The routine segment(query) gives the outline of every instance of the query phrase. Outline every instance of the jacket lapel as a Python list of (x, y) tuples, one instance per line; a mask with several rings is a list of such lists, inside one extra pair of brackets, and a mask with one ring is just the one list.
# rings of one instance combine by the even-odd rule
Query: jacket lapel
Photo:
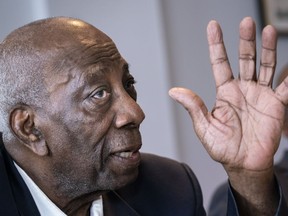
[(122, 215), (129, 216), (140, 216), (140, 214), (125, 200), (123, 196), (119, 195), (116, 191), (112, 191), (105, 194), (103, 195), (104, 215), (107, 216), (124, 216)]
[[(5, 215), (14, 216), (19, 215), (26, 216), (41, 216), (32, 197), (29, 190), (18, 172), (12, 160), (6, 151), (3, 145), (0, 144), (0, 186), (1, 184), (0, 193), (0, 200), (1, 206), (0, 211), (0, 215)], [(7, 213), (2, 213), (3, 210)]]
[(0, 215), (9, 215), (14, 216), (19, 215), (12, 192), (10, 186), (8, 177), (2, 154), (0, 152), (0, 186), (1, 184), (0, 191), (0, 200), (1, 206), (0, 211)]

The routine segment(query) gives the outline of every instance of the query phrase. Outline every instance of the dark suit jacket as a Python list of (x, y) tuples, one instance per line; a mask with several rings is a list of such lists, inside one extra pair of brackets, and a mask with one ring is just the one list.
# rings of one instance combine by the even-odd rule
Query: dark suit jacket
[[(135, 182), (117, 191), (111, 191), (103, 195), (104, 216), (198, 216), (205, 216), (206, 214), (203, 207), (202, 192), (196, 177), (190, 168), (186, 165), (173, 160), (149, 154), (142, 154), (142, 161), (139, 167), (139, 175)], [(0, 216), (40, 216), (38, 210), (29, 190), (21, 177), (8, 153), (0, 142)], [(228, 215), (234, 216), (237, 215), (237, 207), (233, 200), (233, 196), (231, 192), (228, 199), (233, 201), (228, 202)]]
[[(164, 216), (206, 215), (203, 206), (201, 189), (195, 176), (188, 166), (169, 159), (164, 158), (149, 154), (142, 154), (142, 161), (139, 168), (139, 176), (135, 182), (118, 191), (112, 191), (104, 195), (103, 194), (104, 215), (107, 216), (113, 215), (130, 216), (142, 215), (156, 216), (166, 215)], [(29, 191), (13, 163), (10, 157), (2, 145), (0, 145), (0, 216), (38, 216), (39, 212)]]

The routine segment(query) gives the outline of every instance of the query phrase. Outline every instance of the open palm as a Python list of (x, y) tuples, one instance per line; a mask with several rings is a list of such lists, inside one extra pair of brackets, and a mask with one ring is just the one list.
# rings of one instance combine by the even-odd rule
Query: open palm
[(276, 94), (270, 87), (261, 85), (256, 82), (237, 80), (232, 79), (217, 88), (217, 97), (215, 106), (212, 112), (206, 114), (206, 127), (199, 125), (199, 122), (195, 122), (195, 126), (197, 133), (211, 157), (216, 160), (227, 166), (254, 170), (261, 169), (265, 169), (273, 165), (273, 157), (278, 147), (279, 140), (281, 135), (282, 121), (284, 113), (284, 107), (282, 102), (278, 99)]
[(276, 63), (276, 32), (270, 25), (263, 30), (262, 41), (261, 63), (258, 78), (256, 74), (256, 57), (255, 24), (251, 18), (246, 18), (241, 22), (240, 27), (239, 61), (240, 71), (239, 78), (235, 79), (229, 64), (223, 41), (222, 32), (219, 24), (215, 21), (211, 21), (207, 27), (207, 31), (211, 62), (216, 85), (216, 101), (214, 107), (210, 113), (203, 102), (195, 93), (190, 90), (182, 88), (174, 88), (170, 90), (170, 95), (187, 109), (193, 121), (194, 128), (198, 137), (210, 155), (213, 159), (222, 163), (226, 169), (242, 169), (258, 171), (270, 168), (273, 164), (273, 157), (278, 147), (283, 124), (284, 109), (288, 96), (287, 81), (284, 80), (274, 91), (271, 87)]

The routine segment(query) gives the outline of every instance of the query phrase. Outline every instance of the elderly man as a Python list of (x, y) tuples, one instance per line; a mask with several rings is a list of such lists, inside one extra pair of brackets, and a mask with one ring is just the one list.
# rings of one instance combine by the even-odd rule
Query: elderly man
[[(165, 158), (139, 153), (142, 144), (139, 128), (144, 118), (144, 113), (136, 102), (137, 95), (134, 86), (134, 80), (127, 63), (121, 56), (112, 40), (99, 30), (89, 24), (77, 19), (58, 17), (33, 22), (14, 31), (2, 42), (0, 49), (0, 108), (2, 140), (0, 162), (0, 182), (1, 186), (0, 201), (0, 215), (150, 215), (205, 215), (200, 187), (195, 176), (188, 166)], [(273, 172), (273, 158), (278, 146), (283, 123), (284, 107), (288, 100), (287, 86), (284, 82), (276, 89), (272, 91), (271, 86), (276, 60), (276, 32), (270, 25), (263, 30), (261, 65), (258, 78), (256, 78), (255, 61), (255, 26), (251, 18), (245, 18), (240, 25), (240, 79), (234, 79), (226, 55), (220, 27), (214, 20), (208, 24), (208, 39), (217, 92), (216, 104), (213, 110), (210, 114), (201, 99), (190, 90), (181, 88), (171, 89), (170, 95), (187, 109), (193, 121), (196, 132), (207, 151), (214, 160), (222, 163), (229, 177), (231, 187), (228, 214), (235, 215), (238, 208), (241, 215), (270, 215), (282, 209), (282, 201)]]

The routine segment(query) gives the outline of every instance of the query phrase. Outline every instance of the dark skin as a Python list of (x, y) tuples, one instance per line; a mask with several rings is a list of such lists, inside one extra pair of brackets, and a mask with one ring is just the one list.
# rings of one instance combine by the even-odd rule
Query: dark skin
[[(129, 72), (127, 63), (120, 55), (110, 38), (92, 26), (78, 20), (57, 18), (49, 31), (33, 29), (41, 34), (35, 40), (34, 47), (48, 57), (44, 72), (45, 80), (44, 88), (48, 91), (47, 106), (39, 107), (27, 105), (20, 105), (11, 110), (10, 121), (11, 128), (17, 139), (5, 145), (8, 151), (14, 159), (57, 206), (69, 215), (88, 215), (91, 202), (106, 191), (119, 188), (133, 181), (137, 176), (140, 159), (139, 150), (141, 146), (139, 127), (144, 118), (144, 113), (136, 102), (136, 92), (133, 85), (135, 81)], [(276, 31), (269, 25), (263, 32), (261, 61), (263, 63), (257, 78), (255, 66), (255, 25), (249, 17), (241, 21), (239, 54), (240, 70), (239, 79), (234, 79), (227, 57), (220, 27), (214, 20), (210, 22), (207, 29), (210, 54), (217, 90), (215, 107), (210, 114), (200, 98), (193, 92), (187, 89), (177, 88), (171, 90), (170, 95), (187, 109), (193, 121), (195, 130), (202, 143), (212, 158), (223, 164), (231, 183), (241, 215), (273, 215), (277, 207), (278, 195), (273, 176), (273, 157), (278, 147), (284, 118), (284, 106), (288, 101), (287, 78), (273, 91), (271, 87), (276, 61)]]
[(278, 148), (283, 125), (285, 108), (288, 101), (287, 77), (274, 91), (271, 87), (276, 65), (276, 49), (277, 35), (275, 29), (271, 26), (265, 27), (262, 33), (262, 41), (261, 64), (258, 75), (256, 73), (256, 33), (255, 24), (251, 18), (247, 17), (240, 24), (239, 30), (240, 34), (239, 53), (239, 78), (234, 78), (225, 49), (221, 28), (216, 21), (211, 21), (207, 28), (207, 33), (211, 63), (216, 85), (216, 99), (214, 108), (209, 112), (201, 98), (190, 90), (182, 88), (175, 88), (170, 91), (170, 95), (187, 109), (193, 121), (195, 130), (200, 140), (211, 157), (223, 165), (229, 177), (237, 203), (240, 215), (275, 215), (279, 198), (273, 174), (273, 157)]
[[(136, 102), (136, 92), (134, 86), (134, 79), (130, 73), (127, 62), (121, 57), (112, 41), (99, 31), (84, 23), (76, 23), (81, 26), (78, 33), (79, 37), (84, 34), (87, 39), (85, 43), (77, 41), (71, 41), (71, 49), (76, 50), (82, 56), (80, 64), (68, 66), (57, 74), (50, 70), (45, 85), (49, 93), (48, 106), (35, 109), (27, 106), (18, 107), (13, 110), (11, 117), (12, 129), (22, 142), (15, 143), (20, 151), (14, 151), (10, 148), (11, 154), (20, 165), (52, 201), (68, 215), (85, 215), (89, 213), (89, 208), (93, 200), (97, 199), (105, 191), (122, 187), (133, 181), (137, 177), (140, 158), (141, 139), (139, 127), (144, 118), (144, 113)], [(65, 21), (69, 29), (74, 27), (75, 23), (70, 23)], [(39, 133), (34, 134), (36, 128)], [(37, 162), (37, 166), (32, 165)]]

